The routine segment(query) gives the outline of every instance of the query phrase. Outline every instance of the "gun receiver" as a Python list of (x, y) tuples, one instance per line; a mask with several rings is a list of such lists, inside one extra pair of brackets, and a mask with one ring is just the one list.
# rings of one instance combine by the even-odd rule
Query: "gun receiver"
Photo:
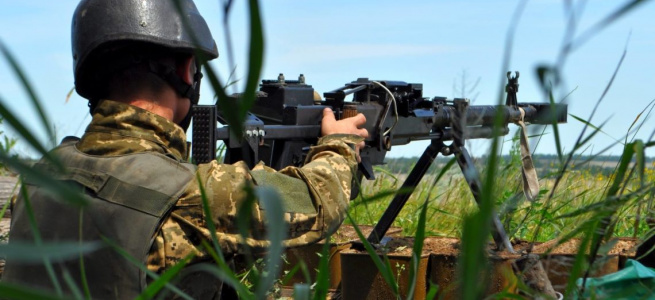
[[(216, 128), (216, 121), (225, 124), (215, 105), (201, 105), (194, 108), (192, 157), (200, 164), (215, 159), (216, 140), (225, 140), (227, 147), (225, 162), (230, 163), (243, 159), (242, 142), (248, 143), (250, 153), (256, 161), (246, 161), (251, 165), (261, 160), (276, 170), (290, 165), (300, 166), (304, 161), (303, 149), (315, 143), (320, 135), (320, 124), (324, 107), (331, 107), (339, 120), (346, 106), (353, 106), (368, 119), (366, 127), (370, 135), (362, 152), (362, 158), (367, 157), (372, 165), (382, 164), (387, 151), (396, 145), (403, 145), (420, 140), (453, 140), (452, 124), (455, 117), (454, 102), (444, 97), (424, 98), (422, 94), (422, 84), (410, 84), (398, 81), (373, 81), (361, 78), (339, 89), (325, 93), (325, 100), (315, 101), (313, 88), (302, 81), (263, 80), (259, 94), (246, 120), (244, 136), (240, 138), (231, 136), (227, 127)], [(504, 125), (518, 121), (521, 115), (520, 108), (525, 111), (524, 122), (543, 125), (566, 122), (566, 104), (551, 105), (547, 103), (519, 103), (515, 106), (499, 105), (468, 106), (464, 139), (491, 138), (494, 119), (497, 113), (501, 114)], [(354, 98), (349, 102), (344, 101), (345, 97), (352, 94)], [(380, 82), (389, 92), (372, 82)], [(508, 133), (504, 128), (502, 134)]]
[[(429, 98), (423, 97), (423, 85), (398, 81), (376, 81), (360, 78), (338, 89), (324, 93), (324, 100), (315, 100), (315, 92), (311, 85), (306, 84), (302, 74), (298, 80), (285, 80), (281, 73), (278, 80), (263, 80), (257, 98), (245, 123), (244, 137), (236, 138), (226, 127), (216, 128), (217, 121), (225, 124), (216, 105), (194, 106), (192, 158), (198, 163), (205, 163), (216, 158), (216, 140), (223, 140), (226, 146), (224, 163), (233, 163), (242, 159), (251, 166), (260, 161), (277, 170), (290, 165), (301, 166), (304, 162), (307, 149), (318, 141), (323, 108), (328, 107), (334, 109), (337, 119), (341, 119), (346, 111), (354, 109), (366, 116), (369, 135), (360, 153), (362, 160), (357, 178), (374, 179), (372, 165), (383, 164), (386, 153), (394, 146), (407, 144), (413, 141), (432, 140), (403, 185), (404, 190), (413, 191), (438, 153), (446, 155), (455, 154), (461, 169), (475, 168), (462, 142), (467, 139), (489, 138), (509, 133), (508, 124), (519, 122), (523, 116), (524, 123), (548, 125), (567, 122), (567, 104), (529, 103), (518, 103), (515, 96), (518, 89), (518, 72), (516, 77), (509, 78), (507, 105), (470, 105), (466, 99)], [(397, 194), (368, 240), (377, 244), (384, 235), (412, 192)], [(509, 242), (496, 216), (494, 223), (494, 237), (500, 249)], [(476, 177), (466, 177), (476, 200), (480, 185)], [(502, 120), (502, 128), (494, 131), (494, 124), (497, 114)], [(359, 191), (356, 183), (353, 187), (354, 197)], [(452, 141), (451, 145), (444, 145), (445, 141)], [(352, 97), (351, 101), (345, 101), (348, 96)]]

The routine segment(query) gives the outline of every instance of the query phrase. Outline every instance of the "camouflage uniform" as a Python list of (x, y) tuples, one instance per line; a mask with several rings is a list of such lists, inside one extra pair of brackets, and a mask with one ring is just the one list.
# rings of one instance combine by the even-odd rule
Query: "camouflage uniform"
[[(213, 220), (217, 228), (217, 236), (224, 255), (229, 256), (240, 253), (245, 242), (255, 250), (265, 248), (269, 243), (263, 236), (265, 220), (256, 203), (253, 209), (252, 236), (244, 241), (239, 234), (236, 224), (237, 210), (244, 198), (243, 186), (248, 182), (262, 186), (273, 186), (281, 195), (286, 209), (285, 218), (289, 225), (288, 239), (283, 244), (289, 247), (304, 245), (318, 241), (328, 233), (334, 232), (342, 222), (349, 202), (351, 179), (356, 166), (355, 154), (350, 144), (358, 143), (362, 139), (352, 135), (332, 135), (321, 138), (308, 154), (307, 163), (302, 168), (287, 167), (278, 172), (261, 164), (250, 170), (243, 161), (230, 165), (214, 162), (199, 165), (196, 174), (205, 190)], [(179, 161), (186, 157), (187, 149), (185, 133), (180, 127), (164, 118), (137, 107), (106, 100), (95, 109), (93, 119), (76, 147), (88, 155), (109, 156), (151, 151), (164, 154)], [(191, 181), (168, 216), (164, 219), (161, 229), (157, 232), (147, 261), (150, 270), (160, 272), (191, 253), (197, 254), (196, 259), (201, 260), (208, 257), (201, 246), (202, 239), (210, 240), (211, 236), (205, 222), (199, 185), (197, 181)]]

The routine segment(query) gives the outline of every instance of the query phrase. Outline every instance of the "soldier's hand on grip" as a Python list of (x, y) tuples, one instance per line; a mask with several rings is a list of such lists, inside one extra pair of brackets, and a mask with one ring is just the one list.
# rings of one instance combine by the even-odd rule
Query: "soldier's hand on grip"
[[(360, 136), (364, 138), (368, 138), (368, 131), (364, 128), (360, 128), (365, 125), (366, 119), (364, 115), (360, 113), (353, 117), (336, 121), (333, 111), (329, 108), (324, 108), (321, 128), (321, 132), (322, 136), (333, 134), (352, 134)], [(364, 140), (356, 145), (355, 149), (358, 161), (360, 161), (359, 152), (365, 145)]]

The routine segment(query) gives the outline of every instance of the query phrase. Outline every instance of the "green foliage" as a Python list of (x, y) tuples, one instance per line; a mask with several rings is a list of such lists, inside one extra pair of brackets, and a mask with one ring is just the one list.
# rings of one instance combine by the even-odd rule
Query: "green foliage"
[[(264, 269), (258, 274), (252, 291), (241, 282), (225, 262), (220, 250), (218, 239), (212, 234), (212, 246), (207, 245), (206, 249), (216, 261), (216, 265), (201, 264), (187, 267), (190, 256), (160, 275), (148, 271), (144, 264), (136, 259), (128, 257), (127, 253), (108, 240), (103, 241), (137, 265), (154, 280), (139, 298), (144, 299), (151, 299), (164, 288), (169, 289), (183, 298), (190, 298), (170, 283), (183, 268), (210, 273), (235, 289), (243, 299), (263, 299), (272, 287), (278, 273), (282, 251), (282, 242), (287, 232), (283, 218), (283, 210), (279, 197), (275, 191), (265, 188), (249, 189), (248, 194), (265, 209), (266, 218), (272, 226), (268, 230), (268, 237), (271, 242)], [(43, 261), (48, 269), (56, 289), (56, 296), (24, 287), (19, 287), (0, 283), (3, 298), (14, 299), (58, 299), (63, 297), (61, 285), (53, 273), (50, 262), (54, 258), (76, 257), (84, 253), (97, 249), (98, 245), (82, 243), (48, 245), (39, 241), (39, 232), (35, 230), (37, 245), (27, 246), (33, 251), (25, 251), (25, 246), (20, 244), (2, 245), (0, 251), (1, 256), (18, 252), (23, 254), (16, 256), (28, 259), (36, 254), (39, 261)], [(244, 103), (236, 103), (239, 114), (226, 114), (237, 116), (231, 120), (230, 128), (239, 128), (254, 98), (262, 62), (263, 52), (263, 37), (257, 1), (250, 1), (251, 39), (250, 67)], [(51, 190), (61, 198), (75, 205), (85, 205), (85, 201), (78, 191), (73, 191), (51, 178), (34, 171), (30, 166), (9, 155), (9, 151), (16, 141), (5, 138), (4, 143), (0, 143), (0, 163), (15, 170), (34, 183)], [(0, 99), (0, 116), (10, 124), (18, 133), (21, 139), (26, 141), (43, 156), (63, 172), (63, 167), (58, 161), (49, 155), (47, 149), (23, 124), (15, 115), (6, 108), (4, 100)], [(42, 123), (51, 136), (50, 140), (54, 139), (49, 122), (42, 108), (39, 100), (18, 62), (5, 46), (0, 43), (0, 51), (13, 69), (16, 77), (20, 79), (35, 108), (38, 112)], [(88, 290), (85, 286), (81, 288), (64, 273), (65, 280), (74, 297), (79, 299), (89, 297)], [(205, 64), (205, 70), (217, 94), (226, 95), (216, 76), (209, 66)], [(32, 227), (36, 227), (29, 199), (23, 191)], [(211, 232), (215, 234), (215, 227), (210, 214), (206, 209), (207, 223)], [(253, 207), (243, 207), (244, 213), (239, 215), (247, 215)], [(209, 207), (203, 190), (204, 208)], [(224, 3), (228, 7), (232, 5), (232, 1)]]
[[(17, 139), (6, 136), (3, 130), (0, 130), (0, 134), (4, 139), (4, 141), (0, 141), (0, 152), (5, 153), (3, 154), (8, 154), (15, 145), (17, 141)], [(0, 125), (2, 125), (4, 121), (4, 117), (0, 116)]]
[[(12, 156), (11, 151), (14, 147), (16, 145), (17, 139), (15, 138), (11, 138), (6, 135), (3, 130), (0, 130), (0, 153), (1, 153), (5, 156)], [(4, 175), (8, 173), (8, 169), (6, 165), (2, 162), (0, 162), (0, 174)], [(0, 125), (2, 125), (4, 120), (4, 119), (1, 115), (0, 118)]]
[[(399, 291), (399, 287), (397, 282), (394, 278), (393, 271), (389, 260), (386, 254), (382, 254), (382, 259), (375, 248), (369, 243), (357, 225), (358, 224), (353, 224), (353, 227), (355, 230), (366, 251), (370, 256), (372, 260), (380, 272), (385, 282), (388, 284), (396, 298), (400, 298)], [(352, 218), (349, 213), (347, 216), (352, 223)]]
[[(552, 164), (538, 165), (542, 179), (541, 199), (533, 203), (520, 202), (519, 167), (520, 156), (514, 141), (509, 157), (500, 158), (497, 154), (500, 141), (496, 138), (487, 159), (481, 161), (482, 194), (480, 204), (475, 204), (467, 184), (458, 172), (450, 169), (453, 160), (438, 160), (426, 179), (419, 185), (394, 225), (402, 227), (404, 234), (416, 236), (410, 267), (411, 284), (408, 299), (416, 289), (416, 273), (424, 236), (431, 235), (462, 237), (462, 258), (459, 269), (463, 285), (461, 289), (464, 300), (481, 298), (481, 287), (478, 276), (485, 273), (485, 254), (489, 233), (489, 220), (494, 209), (502, 212), (509, 233), (515, 238), (542, 241), (560, 238), (560, 243), (574, 237), (580, 237), (584, 246), (589, 245), (593, 254), (603, 254), (611, 245), (612, 236), (644, 235), (649, 228), (639, 221), (641, 204), (653, 201), (655, 177), (655, 163), (645, 157), (645, 149), (655, 146), (653, 141), (628, 140), (629, 132), (625, 138), (623, 155), (615, 168), (604, 168), (599, 172), (591, 163), (604, 157), (581, 158), (580, 153), (602, 129), (602, 125), (594, 125), (592, 112), (588, 118), (575, 116), (576, 120), (586, 125), (571, 153), (563, 152), (557, 124), (553, 124), (553, 140), (557, 147), (557, 159)], [(108, 240), (103, 243), (45, 244), (37, 237), (35, 245), (10, 244), (0, 246), (0, 255), (19, 253), (22, 259), (42, 261), (52, 272), (51, 259), (73, 258), (102, 246), (111, 247), (145, 271), (154, 281), (139, 299), (150, 299), (166, 289), (184, 298), (190, 298), (171, 283), (182, 270), (207, 272), (235, 289), (241, 299), (264, 299), (274, 287), (279, 273), (286, 230), (279, 195), (272, 189), (246, 187), (248, 198), (239, 209), (240, 234), (246, 239), (253, 205), (256, 201), (264, 208), (269, 225), (267, 234), (271, 244), (266, 258), (251, 263), (248, 273), (237, 274), (230, 268), (222, 254), (205, 192), (201, 190), (206, 224), (212, 239), (203, 243), (205, 250), (215, 262), (186, 266), (192, 257), (188, 257), (162, 274), (151, 273), (145, 266)], [(257, 0), (249, 0), (250, 35), (249, 64), (244, 97), (238, 101), (228, 96), (218, 76), (208, 63), (204, 65), (206, 75), (217, 95), (222, 109), (235, 113), (225, 114), (232, 130), (239, 136), (246, 113), (253, 103), (263, 61), (264, 40), (262, 22)], [(348, 214), (348, 222), (355, 224), (375, 224), (398, 188), (414, 160), (406, 159), (387, 169), (377, 168), (377, 180), (362, 185), (362, 194), (354, 202)], [(626, 3), (578, 37), (568, 36), (556, 64), (539, 66), (536, 70), (547, 100), (555, 104), (554, 92), (558, 87), (566, 56), (600, 30), (646, 1), (633, 0)], [(39, 173), (10, 153), (17, 140), (3, 135), (0, 130), (0, 167), (13, 169), (29, 180), (51, 190), (72, 205), (83, 206), (86, 202), (78, 193)], [(5, 121), (15, 129), (20, 137), (63, 172), (63, 167), (48, 152), (46, 148), (5, 105), (6, 101), (0, 98), (0, 124)], [(54, 134), (38, 98), (18, 62), (6, 46), (0, 42), (0, 51), (21, 83), (51, 140)], [(52, 279), (58, 288), (55, 294), (0, 282), (0, 294), (6, 299), (63, 299), (61, 284), (52, 273)], [(300, 285), (295, 288), (299, 299), (309, 299), (313, 290), (315, 299), (324, 299), (328, 286), (328, 251), (326, 245), (322, 252), (316, 285)], [(380, 256), (366, 240), (356, 225), (356, 232), (388, 285), (399, 296), (397, 279), (386, 256)], [(577, 255), (571, 277), (588, 276), (588, 267), (596, 256), (587, 256), (582, 246)], [(85, 283), (74, 283), (66, 274), (64, 283), (78, 300), (90, 297)], [(506, 71), (511, 55), (512, 35), (510, 30), (502, 65)], [(520, 2), (509, 29), (515, 30), (524, 2)], [(575, 14), (569, 4), (565, 6), (571, 21), (569, 26), (576, 27)], [(641, 128), (645, 121), (639, 115), (630, 127)], [(233, 1), (223, 1), (226, 20)], [(428, 294), (432, 299), (439, 288), (431, 284)], [(36, 228), (32, 211), (28, 204), (32, 227)], [(572, 280), (568, 289), (571, 294), (575, 288)], [(499, 91), (498, 103), (502, 101), (502, 87)], [(611, 80), (620, 69), (621, 59)]]
[[(313, 300), (319, 300), (326, 299), (329, 288), (329, 265), (330, 243), (324, 243), (321, 253), (320, 257), (319, 266), (319, 271), (316, 280), (315, 291)], [(327, 237), (325, 240), (330, 241), (330, 237)]]

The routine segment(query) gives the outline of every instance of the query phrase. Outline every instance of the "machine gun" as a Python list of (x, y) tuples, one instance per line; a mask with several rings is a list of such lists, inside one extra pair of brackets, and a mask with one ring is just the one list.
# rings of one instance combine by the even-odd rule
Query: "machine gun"
[[(468, 99), (438, 97), (430, 98), (423, 97), (423, 85), (398, 81), (377, 81), (361, 78), (333, 91), (324, 93), (324, 100), (318, 99), (313, 88), (305, 82), (305, 77), (301, 74), (297, 80), (286, 80), (282, 74), (275, 80), (263, 80), (257, 98), (244, 125), (244, 137), (236, 137), (225, 127), (217, 128), (217, 121), (226, 124), (215, 105), (194, 106), (192, 158), (199, 164), (215, 159), (217, 140), (222, 140), (226, 146), (224, 163), (233, 163), (242, 159), (251, 166), (260, 161), (277, 170), (290, 165), (302, 166), (309, 146), (316, 144), (319, 137), (323, 109), (330, 106), (338, 119), (353, 116), (357, 113), (363, 113), (367, 120), (366, 127), (370, 136), (365, 140), (366, 146), (360, 151), (361, 161), (356, 178), (374, 179), (373, 165), (383, 164), (385, 155), (394, 146), (421, 140), (431, 141), (400, 189), (407, 192), (397, 194), (368, 238), (371, 243), (378, 244), (438, 154), (449, 155), (454, 154), (477, 202), (481, 186), (477, 173), (464, 143), (466, 139), (488, 138), (509, 133), (508, 123), (521, 122), (546, 125), (566, 122), (567, 108), (565, 104), (534, 103), (518, 103), (516, 94), (518, 90), (518, 71), (513, 78), (508, 71), (507, 100), (505, 105), (469, 105)], [(513, 251), (499, 218), (495, 213), (493, 219), (493, 237), (498, 248)], [(497, 117), (503, 120), (501, 128), (493, 128)], [(345, 101), (348, 95), (352, 95), (352, 101)], [(353, 190), (360, 186), (354, 183)], [(449, 146), (445, 141), (453, 141)]]

